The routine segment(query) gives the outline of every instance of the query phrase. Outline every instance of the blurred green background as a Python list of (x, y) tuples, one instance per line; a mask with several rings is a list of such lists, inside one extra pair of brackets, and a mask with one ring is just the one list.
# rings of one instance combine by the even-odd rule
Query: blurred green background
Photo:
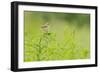
[[(86, 59), (90, 58), (90, 14), (74, 13), (68, 13), (52, 12), (48, 12), (24, 11), (24, 62), (41, 61), (58, 60), (69, 60), (82, 59)], [(43, 31), (43, 30), (42, 26), (47, 23), (48, 23), (47, 27), (49, 26), (48, 30), (50, 30), (47, 32)]]

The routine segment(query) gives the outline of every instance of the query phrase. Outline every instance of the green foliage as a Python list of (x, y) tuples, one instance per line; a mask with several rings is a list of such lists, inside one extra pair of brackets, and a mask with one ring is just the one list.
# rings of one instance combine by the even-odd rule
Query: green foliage
[[(56, 13), (34, 12), (30, 12), (26, 11), (25, 14), (25, 20), (24, 41), (24, 61), (26, 62), (37, 61), (41, 61), (58, 60), (67, 60), (82, 59), (86, 59), (90, 58), (90, 36), (89, 19), (90, 19), (88, 14), (83, 14), (61, 13)], [(43, 32), (41, 29), (41, 27), (44, 22), (49, 22), (50, 26), (50, 31), (48, 32)]]

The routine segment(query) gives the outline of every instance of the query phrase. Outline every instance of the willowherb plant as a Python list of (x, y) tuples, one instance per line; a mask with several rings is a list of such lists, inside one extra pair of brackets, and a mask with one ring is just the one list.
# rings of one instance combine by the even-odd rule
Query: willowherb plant
[(35, 47), (37, 50), (37, 61), (45, 60), (43, 59), (46, 58), (41, 56), (46, 53), (41, 53), (44, 52), (42, 51), (47, 52), (43, 50), (48, 49), (49, 43), (51, 38), (51, 34), (53, 34), (49, 32), (49, 25), (50, 24), (46, 23), (45, 24), (41, 26), (41, 27), (43, 31), (43, 33), (40, 37), (37, 44), (32, 45), (37, 47)]

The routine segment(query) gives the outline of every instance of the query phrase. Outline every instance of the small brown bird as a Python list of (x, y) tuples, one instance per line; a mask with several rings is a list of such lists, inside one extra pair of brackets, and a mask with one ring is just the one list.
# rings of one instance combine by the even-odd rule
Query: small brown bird
[(41, 26), (41, 27), (43, 31), (47, 33), (48, 31), (49, 33), (49, 23), (48, 22), (44, 24)]

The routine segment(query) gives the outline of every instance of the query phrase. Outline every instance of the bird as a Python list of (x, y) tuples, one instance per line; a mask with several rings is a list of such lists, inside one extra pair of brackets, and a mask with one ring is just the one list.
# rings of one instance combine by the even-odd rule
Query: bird
[(42, 30), (47, 33), (49, 32), (49, 23), (47, 22), (41, 26)]

